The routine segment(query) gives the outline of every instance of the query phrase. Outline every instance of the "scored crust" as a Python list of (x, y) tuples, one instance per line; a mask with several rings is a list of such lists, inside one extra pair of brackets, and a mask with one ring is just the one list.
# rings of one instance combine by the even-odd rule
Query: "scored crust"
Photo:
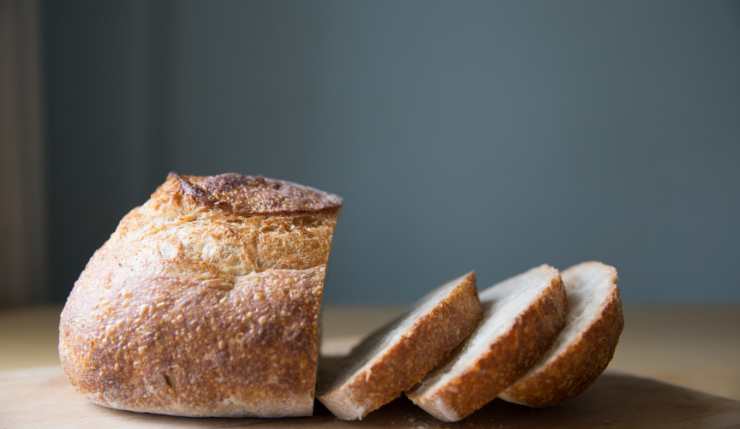
[[(598, 262), (586, 262), (572, 267), (563, 272), (562, 277), (569, 300), (574, 300), (574, 288), (590, 288), (592, 295), (594, 287), (602, 287), (596, 282), (605, 282), (607, 288), (600, 302), (588, 302), (583, 304), (598, 306), (593, 315), (578, 332), (570, 332), (568, 326), (563, 330), (556, 344), (542, 362), (499, 396), (506, 401), (536, 407), (550, 406), (581, 393), (604, 371), (614, 354), (624, 323), (621, 303), (617, 285), (618, 277), (616, 268)], [(570, 314), (568, 325), (577, 323), (577, 318), (588, 317), (583, 314)], [(585, 300), (590, 297), (577, 297)], [(575, 310), (571, 305), (571, 312)]]
[(146, 203), (128, 213), (106, 243), (92, 256), (70, 295), (61, 316), (59, 347), (61, 364), (72, 384), (95, 403), (119, 409), (188, 416), (295, 416), (312, 414), (319, 344), (319, 314), (326, 268), (341, 198), (303, 186), (265, 178), (230, 174), (208, 177), (182, 176), (172, 173)]
[(310, 212), (339, 209), (343, 201), (336, 195), (330, 194), (302, 185), (286, 181), (258, 176), (248, 176), (235, 173), (227, 173), (214, 176), (189, 176), (170, 173), (165, 183), (155, 194), (154, 199), (161, 195), (182, 195), (192, 200), (195, 205), (203, 205), (207, 207), (215, 207), (241, 215)]
[[(564, 325), (567, 303), (560, 276), (557, 270), (544, 264), (498, 284), (481, 293), (481, 303), (484, 309), (483, 320), (458, 353), (448, 364), (431, 374), (415, 389), (406, 394), (414, 403), (440, 420), (452, 422), (461, 420), (494, 399), (503, 390), (514, 382), (539, 360), (548, 349)], [(498, 307), (496, 302), (486, 298), (487, 293), (500, 286), (516, 286), (510, 293), (516, 293), (526, 287), (525, 281), (531, 281), (534, 275), (538, 277), (534, 297), (527, 300), (523, 310), (513, 315), (504, 323), (498, 326), (487, 325), (497, 311), (508, 311)], [(495, 336), (491, 332), (501, 332)]]
[(430, 371), (442, 363), (457, 346), (465, 340), (476, 327), (482, 312), (476, 289), (475, 274), (471, 272), (444, 285), (427, 295), (408, 313), (371, 334), (351, 351), (341, 364), (342, 368), (333, 375), (319, 381), (319, 400), (336, 416), (345, 420), (361, 419), (369, 413), (394, 399), (415, 385)]

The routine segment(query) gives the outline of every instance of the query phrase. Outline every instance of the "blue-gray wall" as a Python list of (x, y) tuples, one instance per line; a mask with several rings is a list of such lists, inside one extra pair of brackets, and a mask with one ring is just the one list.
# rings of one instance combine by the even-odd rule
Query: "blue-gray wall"
[(723, 1), (552, 1), (201, 2), (46, 1), (44, 27), (51, 202), (53, 285), (57, 299), (64, 298), (86, 261), (129, 208), (142, 202), (169, 170), (206, 174), (234, 171), (288, 178), (343, 195), (346, 205), (337, 231), (326, 296), (331, 303), (406, 303), (447, 278), (473, 268), (483, 286), (544, 261), (561, 267), (585, 259), (601, 259), (619, 266), (623, 293), (628, 301), (740, 301), (740, 3)]

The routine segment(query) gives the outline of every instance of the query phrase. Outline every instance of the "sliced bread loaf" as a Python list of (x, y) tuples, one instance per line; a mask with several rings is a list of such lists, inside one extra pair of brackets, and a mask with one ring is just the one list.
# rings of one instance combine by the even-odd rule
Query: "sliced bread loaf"
[(431, 374), (416, 388), (406, 394), (413, 402), (440, 420), (451, 421), (461, 420), (493, 399), (502, 391), (522, 376), (532, 366), (537, 363), (550, 347), (564, 325), (567, 306), (566, 297), (558, 270), (548, 265), (543, 265), (490, 287), (481, 293), (480, 298), (484, 311), (483, 319), (475, 331), (451, 361)]
[(318, 399), (334, 414), (341, 419), (348, 420), (361, 419), (372, 411), (391, 401), (416, 384), (430, 371), (442, 363), (473, 331), (479, 322), (482, 313), (475, 285), (475, 273), (470, 273), (445, 284), (418, 301), (410, 312), (371, 334), (351, 351), (349, 355), (340, 363), (341, 367), (338, 371), (320, 371)]
[(513, 385), (505, 390), (499, 397), (510, 402), (537, 407), (553, 405), (582, 392), (600, 375), (607, 366), (613, 355), (623, 327), (622, 307), (617, 286), (617, 272), (615, 268), (599, 262), (586, 262), (570, 268), (563, 272), (562, 277), (569, 304), (566, 326), (561, 332), (553, 346), (538, 364)]

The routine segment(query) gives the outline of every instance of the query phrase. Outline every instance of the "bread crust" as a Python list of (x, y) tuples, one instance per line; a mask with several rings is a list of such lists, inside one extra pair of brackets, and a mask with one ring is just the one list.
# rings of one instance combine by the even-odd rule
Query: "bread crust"
[[(418, 383), (429, 372), (444, 362), (451, 352), (471, 334), (480, 320), (482, 312), (476, 288), (476, 280), (475, 273), (471, 272), (460, 278), (448, 296), (424, 316), (417, 320), (409, 330), (401, 334), (401, 338), (371, 365), (364, 366), (339, 386), (328, 386), (329, 390), (319, 393), (319, 400), (338, 417), (345, 420), (361, 419), (369, 413), (388, 403)], [(393, 327), (393, 323), (381, 328), (352, 350), (348, 358), (351, 363), (355, 354), (365, 345), (373, 342), (379, 334)]]
[(207, 177), (182, 176), (172, 173), (145, 204), (128, 212), (108, 241), (93, 255), (75, 285), (61, 314), (59, 348), (61, 364), (72, 384), (95, 403), (119, 409), (186, 416), (295, 416), (312, 414), (319, 344), (319, 313), (331, 241), (341, 203), (339, 197), (288, 182), (231, 174)]
[(286, 181), (258, 176), (251, 176), (234, 173), (227, 173), (214, 176), (203, 176), (181, 175), (173, 172), (169, 174), (164, 186), (160, 190), (163, 194), (178, 193), (192, 200), (193, 204), (219, 209), (241, 215), (268, 214), (306, 213), (338, 209), (342, 204), (341, 198), (336, 195), (330, 194), (302, 185)]
[(605, 370), (612, 358), (624, 325), (622, 306), (617, 286), (618, 276), (616, 268), (596, 262), (587, 262), (570, 268), (569, 270), (582, 268), (589, 264), (599, 264), (611, 271), (610, 282), (613, 286), (600, 312), (600, 316), (590, 325), (562, 352), (543, 367), (519, 380), (499, 396), (506, 401), (534, 407), (552, 406), (581, 393), (594, 382), (599, 375)]
[(421, 393), (418, 388), (406, 394), (416, 404), (440, 420), (452, 422), (461, 420), (491, 401), (503, 390), (514, 382), (531, 368), (549, 348), (564, 325), (567, 308), (567, 301), (560, 277), (558, 274), (533, 303), (524, 312), (519, 315), (510, 328), (499, 340), (490, 345), (486, 351), (461, 374), (434, 391)]

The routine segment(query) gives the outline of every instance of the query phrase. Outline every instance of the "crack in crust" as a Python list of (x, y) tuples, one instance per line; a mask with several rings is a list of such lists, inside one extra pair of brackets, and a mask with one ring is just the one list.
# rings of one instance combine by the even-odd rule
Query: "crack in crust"
[[(258, 176), (250, 176), (233, 173), (227, 173), (214, 176), (184, 176), (173, 172), (169, 174), (167, 181), (163, 187), (167, 192), (178, 192), (191, 199), (196, 203), (208, 208), (214, 208), (246, 216), (257, 214), (280, 214), (337, 210), (343, 202), (340, 197), (305, 186), (285, 181)], [(167, 186), (168, 182), (176, 183), (175, 187)]]

